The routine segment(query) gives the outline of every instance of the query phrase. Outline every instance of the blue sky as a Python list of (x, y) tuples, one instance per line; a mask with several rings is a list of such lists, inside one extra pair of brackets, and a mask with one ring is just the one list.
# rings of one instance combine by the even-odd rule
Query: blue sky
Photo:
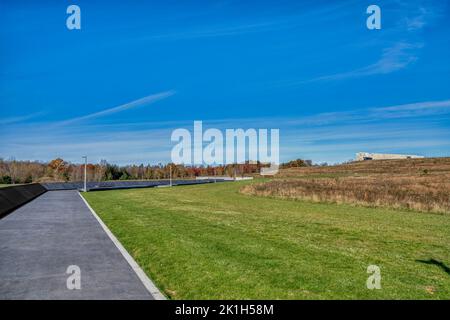
[[(87, 154), (93, 163), (104, 159), (117, 164), (168, 162), (173, 144), (170, 140), (171, 131), (181, 127), (191, 129), (194, 120), (202, 120), (205, 127), (228, 128), (280, 128), (281, 161), (299, 158), (332, 163), (348, 160), (358, 151), (420, 154), (427, 156), (450, 156), (450, 1), (429, 1), (224, 1), (101, 1), (1, 1), (0, 7), (0, 157), (44, 161), (59, 157), (74, 162), (81, 162), (81, 155)], [(382, 11), (382, 30), (366, 29), (366, 8), (371, 4), (378, 4)], [(81, 9), (81, 30), (67, 30), (66, 25), (66, 7), (76, 3)]]

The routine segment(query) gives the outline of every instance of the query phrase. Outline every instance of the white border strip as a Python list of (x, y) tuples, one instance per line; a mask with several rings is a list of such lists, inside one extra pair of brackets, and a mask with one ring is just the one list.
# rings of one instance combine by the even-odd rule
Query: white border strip
[(159, 290), (149, 277), (144, 272), (133, 258), (109, 229), (95, 212), (81, 194), (78, 192), (79, 195), (103, 229), (118, 249), (129, 264), (138, 277), (144, 285), (147, 290), (148, 290), (155, 300), (166, 300), (166, 298)]

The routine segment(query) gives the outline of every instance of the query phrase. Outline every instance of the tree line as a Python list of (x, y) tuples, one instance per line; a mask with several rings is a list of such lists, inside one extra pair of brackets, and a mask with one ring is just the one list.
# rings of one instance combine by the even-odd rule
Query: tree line
[[(258, 174), (261, 168), (269, 165), (258, 162), (247, 162), (240, 164), (235, 164), (211, 166), (194, 166), (176, 165), (172, 163), (153, 165), (147, 164), (120, 166), (108, 163), (106, 160), (102, 160), (96, 164), (88, 163), (86, 167), (88, 181), (127, 180), (140, 180), (157, 179), (182, 178), (186, 179), (193, 178), (200, 176), (227, 176), (231, 177)], [(14, 159), (6, 160), (0, 158), (0, 184), (20, 184), (24, 183), (61, 181), (66, 182), (80, 181), (84, 179), (84, 164), (76, 164), (68, 162), (60, 158), (55, 159), (48, 162), (32, 161), (19, 161)], [(280, 168), (307, 166), (312, 165), (307, 161), (299, 159), (282, 164)]]
[[(173, 178), (194, 178), (198, 176), (231, 176), (258, 173), (262, 166), (259, 162), (254, 164), (248, 163), (231, 165), (209, 166), (188, 166), (171, 164), (145, 165), (144, 164), (119, 166), (103, 160), (96, 164), (88, 163), (86, 167), (88, 181), (127, 180), (168, 179), (171, 174)], [(0, 184), (14, 184), (38, 182), (63, 181), (67, 182), (72, 181), (80, 181), (84, 179), (84, 164), (74, 164), (59, 158), (47, 162), (7, 160), (0, 159)]]

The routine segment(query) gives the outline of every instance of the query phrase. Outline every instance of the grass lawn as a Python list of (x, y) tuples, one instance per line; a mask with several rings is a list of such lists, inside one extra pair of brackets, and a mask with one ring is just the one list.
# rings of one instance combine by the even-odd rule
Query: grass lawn
[[(194, 186), (91, 192), (83, 195), (124, 246), (165, 294), (172, 299), (426, 299), (450, 299), (450, 216), (375, 208), (368, 208), (257, 197), (240, 194), (239, 189), (248, 181)], [(366, 289), (367, 267), (373, 263), (381, 268), (381, 290)]]

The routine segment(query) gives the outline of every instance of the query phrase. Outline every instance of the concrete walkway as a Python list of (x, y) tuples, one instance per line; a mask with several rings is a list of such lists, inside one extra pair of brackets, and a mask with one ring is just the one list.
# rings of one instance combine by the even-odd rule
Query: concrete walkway
[[(77, 191), (49, 191), (0, 220), (0, 299), (154, 299), (106, 233), (80, 197)], [(81, 271), (81, 290), (68, 290), (66, 283), (69, 276), (66, 272), (69, 265), (78, 265)]]

